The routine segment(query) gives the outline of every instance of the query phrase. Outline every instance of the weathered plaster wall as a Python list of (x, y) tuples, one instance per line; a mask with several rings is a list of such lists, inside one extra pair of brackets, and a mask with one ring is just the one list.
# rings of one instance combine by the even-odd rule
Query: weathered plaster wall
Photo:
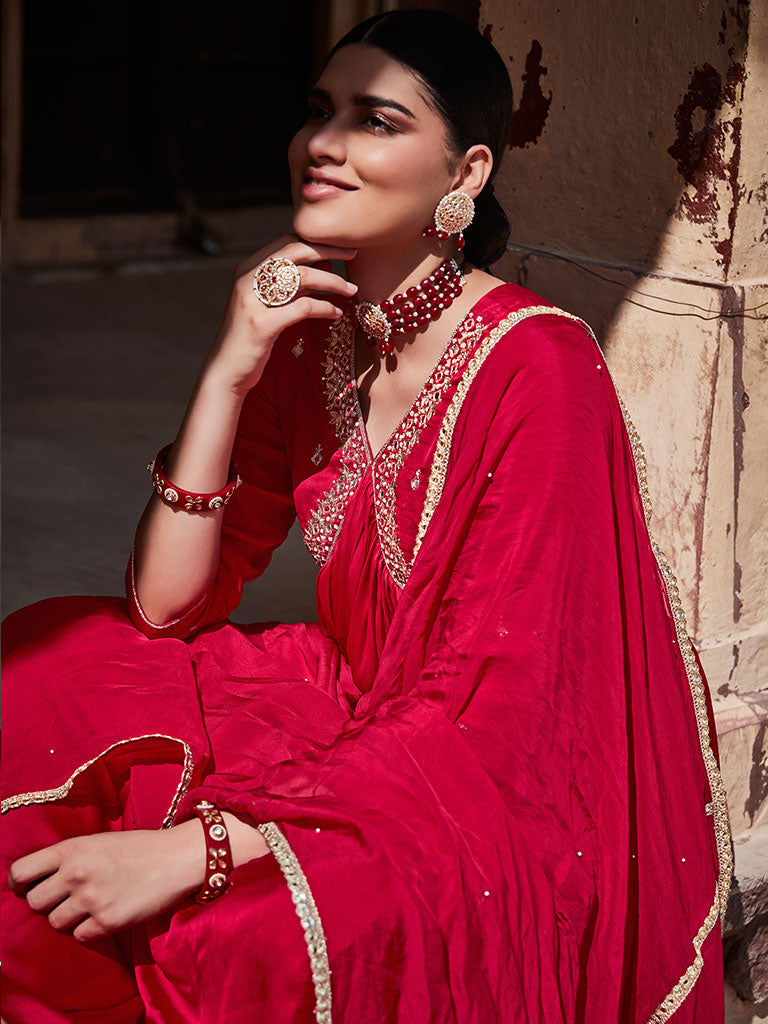
[(715, 704), (724, 775), (735, 835), (753, 835), (760, 824), (768, 831), (768, 133), (768, 1), (631, 0), (560, 6), (525, 0), (483, 0), (479, 25), (508, 61), (517, 106), (496, 191), (513, 222), (509, 253), (494, 269), (584, 317), (595, 330), (647, 451), (656, 535), (678, 572), (692, 638), (700, 649)]
[(766, 577), (768, 572), (766, 428), (768, 304), (768, 266), (767, 70), (765, 0), (728, 6), (691, 0), (679, 4), (598, 2), (567, 8), (521, 0), (484, 0), (480, 25), (509, 62), (517, 106), (498, 189), (513, 224), (510, 252), (496, 269), (585, 317), (598, 332), (615, 377), (648, 448), (657, 533), (675, 563), (683, 583), (692, 635), (703, 651), (723, 726), (733, 725), (749, 695), (762, 693), (768, 711)]

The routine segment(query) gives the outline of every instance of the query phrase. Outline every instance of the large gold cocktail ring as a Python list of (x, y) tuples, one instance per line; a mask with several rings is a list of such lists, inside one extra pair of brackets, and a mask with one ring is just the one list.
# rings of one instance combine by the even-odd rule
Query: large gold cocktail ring
[(254, 276), (253, 288), (258, 298), (265, 306), (279, 306), (287, 304), (296, 296), (301, 284), (301, 278), (297, 266), (289, 259), (282, 257), (270, 257), (262, 262), (256, 269)]

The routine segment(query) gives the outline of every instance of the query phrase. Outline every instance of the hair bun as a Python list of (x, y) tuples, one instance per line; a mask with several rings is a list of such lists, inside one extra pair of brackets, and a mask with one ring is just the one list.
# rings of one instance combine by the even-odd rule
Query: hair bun
[(504, 255), (511, 228), (507, 215), (495, 195), (493, 183), (488, 182), (475, 200), (475, 215), (472, 223), (465, 231), (466, 243), (463, 253), (465, 260), (483, 269), (488, 267)]

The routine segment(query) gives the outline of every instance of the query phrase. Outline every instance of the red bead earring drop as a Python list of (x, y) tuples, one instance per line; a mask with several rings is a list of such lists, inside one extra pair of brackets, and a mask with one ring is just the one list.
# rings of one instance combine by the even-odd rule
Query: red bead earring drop
[(436, 236), (441, 240), (446, 240), (453, 234), (459, 233), (455, 243), (457, 248), (460, 252), (464, 247), (465, 241), (462, 231), (470, 225), (474, 216), (474, 202), (469, 195), (460, 190), (454, 190), (443, 197), (437, 205), (434, 216), (434, 225), (430, 225), (422, 234), (426, 237)]

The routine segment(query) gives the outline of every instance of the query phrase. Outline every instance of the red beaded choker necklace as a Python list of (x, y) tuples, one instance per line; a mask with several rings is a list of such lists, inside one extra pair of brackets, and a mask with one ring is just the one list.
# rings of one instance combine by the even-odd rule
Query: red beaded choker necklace
[(417, 284), (406, 289), (405, 293), (399, 293), (377, 305), (365, 301), (354, 306), (357, 321), (365, 333), (368, 345), (372, 348), (379, 342), (383, 353), (390, 354), (394, 352), (394, 346), (390, 339), (391, 335), (409, 332), (435, 318), (461, 294), (465, 281), (462, 271), (454, 259), (447, 259), (433, 273)]

